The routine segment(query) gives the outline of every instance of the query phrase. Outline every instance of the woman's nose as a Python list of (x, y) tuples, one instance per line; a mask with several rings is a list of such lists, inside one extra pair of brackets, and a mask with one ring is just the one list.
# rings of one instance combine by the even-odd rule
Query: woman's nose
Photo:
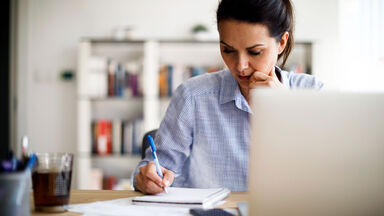
[(247, 56), (245, 55), (240, 55), (238, 56), (237, 65), (237, 70), (240, 72), (245, 70), (249, 68), (249, 60)]

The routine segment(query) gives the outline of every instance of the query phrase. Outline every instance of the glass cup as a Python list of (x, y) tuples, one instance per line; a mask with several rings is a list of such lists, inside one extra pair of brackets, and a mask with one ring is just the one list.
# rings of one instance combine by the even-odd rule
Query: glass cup
[(37, 153), (37, 166), (34, 170), (32, 174), (32, 180), (34, 200), (35, 207), (35, 211), (52, 212), (61, 212), (66, 211), (69, 202), (71, 182), (73, 159), (73, 154), (67, 153)]

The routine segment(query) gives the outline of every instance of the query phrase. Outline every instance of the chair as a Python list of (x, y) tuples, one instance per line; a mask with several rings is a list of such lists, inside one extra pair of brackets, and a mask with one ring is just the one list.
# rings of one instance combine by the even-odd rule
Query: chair
[(146, 132), (144, 136), (142, 142), (142, 146), (141, 157), (143, 160), (145, 156), (145, 152), (148, 147), (149, 147), (149, 143), (147, 137), (149, 134), (154, 140), (158, 129), (153, 129), (155, 130), (152, 130), (148, 132)]

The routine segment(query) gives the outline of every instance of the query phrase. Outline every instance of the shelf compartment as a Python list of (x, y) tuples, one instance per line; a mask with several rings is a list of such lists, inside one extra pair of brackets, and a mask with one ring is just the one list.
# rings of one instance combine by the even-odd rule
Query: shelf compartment
[(131, 174), (134, 170), (141, 159), (141, 155), (111, 155), (99, 156), (94, 155), (90, 156), (91, 160), (92, 168), (97, 168), (102, 170), (104, 175), (109, 176), (113, 175), (117, 177), (118, 178), (130, 178)]
[(91, 108), (92, 112), (91, 117), (93, 119), (110, 119), (108, 120), (119, 119), (130, 120), (142, 115), (143, 111), (143, 98), (120, 99), (122, 98), (105, 98), (103, 99), (97, 99), (91, 100)]

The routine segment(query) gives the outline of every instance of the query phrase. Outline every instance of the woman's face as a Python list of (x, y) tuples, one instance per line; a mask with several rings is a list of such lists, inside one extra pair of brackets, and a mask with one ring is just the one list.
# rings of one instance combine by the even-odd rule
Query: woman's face
[(219, 22), (220, 49), (223, 60), (239, 84), (242, 90), (248, 89), (249, 79), (254, 72), (261, 72), (267, 75), (270, 75), (277, 61), (278, 56), (284, 49), (286, 41), (277, 42), (276, 39), (270, 36), (267, 26), (260, 24), (254, 24), (232, 20), (224, 20)]

